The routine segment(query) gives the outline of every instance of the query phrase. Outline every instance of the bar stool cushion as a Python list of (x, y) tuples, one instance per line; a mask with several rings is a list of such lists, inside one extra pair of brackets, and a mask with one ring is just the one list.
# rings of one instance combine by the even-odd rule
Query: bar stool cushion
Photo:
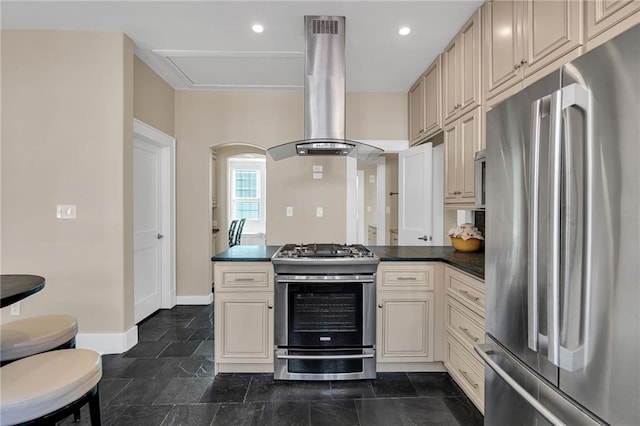
[(0, 416), (2, 425), (12, 425), (39, 418), (67, 406), (81, 398), (97, 385), (102, 375), (102, 368), (100, 355), (95, 351), (84, 349), (66, 349), (42, 353), (19, 360), (0, 368), (1, 383)]
[(10, 361), (54, 349), (72, 340), (77, 335), (77, 321), (75, 317), (68, 315), (43, 315), (7, 323), (0, 326), (0, 361)]

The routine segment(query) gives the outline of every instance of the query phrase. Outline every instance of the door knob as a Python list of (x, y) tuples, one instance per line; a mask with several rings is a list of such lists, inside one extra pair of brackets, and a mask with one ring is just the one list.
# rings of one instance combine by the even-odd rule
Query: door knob
[(421, 237), (418, 237), (418, 239), (426, 241), (431, 241), (432, 237), (430, 236), (425, 235)]
[(157, 235), (157, 239), (163, 239), (164, 237), (162, 234), (158, 233)]

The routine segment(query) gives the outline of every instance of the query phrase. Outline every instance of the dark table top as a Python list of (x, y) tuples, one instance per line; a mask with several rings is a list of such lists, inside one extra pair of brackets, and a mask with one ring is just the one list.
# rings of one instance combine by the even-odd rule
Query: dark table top
[[(438, 261), (446, 263), (484, 280), (484, 251), (469, 253), (458, 252), (452, 246), (368, 246), (375, 254), (379, 256), (382, 262), (391, 261)], [(253, 262), (269, 261), (274, 254), (281, 246), (247, 246), (237, 245), (217, 254), (210, 259), (215, 262), (226, 262), (230, 261)]]
[(43, 277), (34, 275), (0, 275), (0, 289), (1, 303), (0, 307), (8, 306), (21, 300), (41, 290), (45, 285), (45, 280)]

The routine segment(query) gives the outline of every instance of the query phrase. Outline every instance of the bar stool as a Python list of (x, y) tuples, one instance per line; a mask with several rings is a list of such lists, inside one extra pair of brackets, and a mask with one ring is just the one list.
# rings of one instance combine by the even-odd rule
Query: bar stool
[(38, 354), (15, 361), (0, 368), (1, 383), (0, 390), (2, 397), (0, 401), (0, 425), (50, 424), (63, 419), (73, 412), (79, 411), (84, 404), (89, 403), (91, 425), (101, 425), (101, 417), (98, 384), (102, 376), (101, 356), (95, 351), (84, 349), (64, 349)]
[(43, 315), (6, 323), (0, 326), (0, 366), (22, 358), (51, 350), (75, 347), (75, 338), (77, 334), (77, 321), (75, 317), (68, 315)]

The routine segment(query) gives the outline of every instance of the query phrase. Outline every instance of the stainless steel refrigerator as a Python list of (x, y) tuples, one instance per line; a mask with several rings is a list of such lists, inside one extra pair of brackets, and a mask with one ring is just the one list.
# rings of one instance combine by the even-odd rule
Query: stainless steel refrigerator
[(475, 348), (485, 360), (485, 425), (508, 425), (587, 424), (640, 425), (640, 24), (609, 42), (593, 50), (499, 104), (487, 113), (486, 294), (486, 343)]

